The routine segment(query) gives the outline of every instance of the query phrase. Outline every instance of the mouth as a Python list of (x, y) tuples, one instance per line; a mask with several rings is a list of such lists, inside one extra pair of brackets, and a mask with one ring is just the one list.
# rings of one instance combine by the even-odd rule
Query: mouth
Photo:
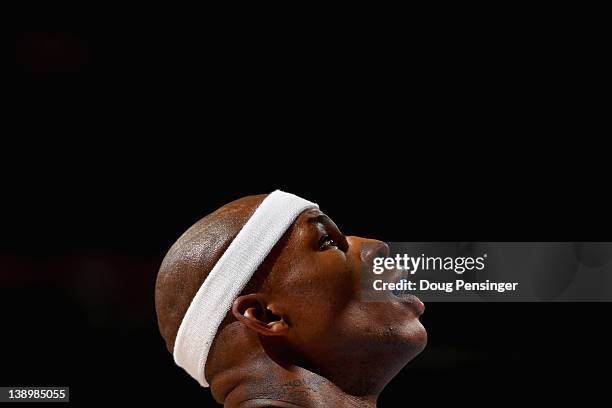
[[(391, 297), (393, 301), (407, 305), (411, 307), (419, 318), (424, 312), (425, 310), (425, 305), (418, 297), (407, 290), (401, 290), (391, 290)], [(399, 282), (403, 279), (409, 279), (409, 275), (405, 269), (399, 268), (395, 268), (395, 277), (394, 282)]]
[(425, 310), (425, 305), (418, 297), (413, 294), (406, 291), (392, 291), (392, 296), (394, 299), (394, 301), (410, 306), (415, 312), (417, 316), (421, 316)]

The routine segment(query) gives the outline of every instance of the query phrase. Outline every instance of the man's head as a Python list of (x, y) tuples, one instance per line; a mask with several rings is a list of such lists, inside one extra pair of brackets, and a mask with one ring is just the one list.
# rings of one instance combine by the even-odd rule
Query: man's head
[[(371, 263), (373, 258), (389, 250), (382, 242), (356, 237), (345, 237), (331, 219), (317, 209), (309, 209), (300, 214), (252, 277), (240, 295), (235, 300), (218, 330), (206, 364), (206, 377), (215, 395), (216, 382), (221, 388), (227, 384), (229, 376), (248, 378), (251, 371), (243, 364), (261, 351), (276, 365), (289, 369), (293, 366), (301, 367), (321, 375), (351, 394), (379, 392), (394, 375), (426, 345), (426, 332), (418, 320), (418, 313), (410, 306), (395, 302), (361, 302), (360, 297), (360, 276), (362, 265)], [(242, 198), (226, 205), (198, 222), (182, 235), (169, 251), (161, 266), (156, 285), (156, 305), (160, 330), (169, 351), (173, 351), (178, 329), (191, 301), (215, 264), (265, 197), (260, 195)], [(255, 364), (261, 365), (261, 358)]]

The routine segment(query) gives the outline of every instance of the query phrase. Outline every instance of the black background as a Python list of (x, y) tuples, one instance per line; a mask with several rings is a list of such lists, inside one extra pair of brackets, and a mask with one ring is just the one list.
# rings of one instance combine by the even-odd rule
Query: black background
[[(191, 223), (232, 199), (282, 188), (319, 203), (346, 234), (368, 236), (390, 241), (593, 241), (610, 239), (608, 149), (586, 137), (597, 133), (598, 103), (585, 93), (588, 77), (578, 86), (568, 82), (556, 61), (545, 65), (536, 52), (525, 57), (530, 63), (493, 51), (477, 63), (465, 49), (462, 61), (416, 57), (408, 62), (377, 45), (363, 46), (373, 53), (333, 46), (327, 48), (291, 43), (255, 47), (247, 40), (226, 47), (221, 41), (180, 34), (134, 31), (16, 32), (17, 62), (6, 133), (13, 135), (4, 142), (0, 274), (0, 385), (70, 385), (72, 403), (85, 406), (113, 401), (198, 406), (213, 399), (173, 363), (156, 328), (153, 293), (155, 275), (166, 250)], [(609, 303), (457, 304), (429, 304), (422, 320), (429, 333), (429, 346), (381, 394), (380, 407), (447, 400), (458, 404), (487, 405), (504, 401), (552, 403), (603, 397), (612, 337), (608, 330), (612, 308)]]

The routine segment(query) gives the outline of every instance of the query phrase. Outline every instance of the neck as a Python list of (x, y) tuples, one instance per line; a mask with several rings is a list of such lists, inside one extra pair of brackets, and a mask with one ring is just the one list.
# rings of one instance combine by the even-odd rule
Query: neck
[(358, 397), (347, 394), (335, 385), (320, 375), (301, 368), (293, 367), (289, 370), (281, 369), (274, 369), (267, 375), (241, 382), (228, 393), (224, 403), (225, 407), (232, 408), (290, 407), (317, 408), (333, 407), (342, 408), (375, 408), (377, 396)]
[(329, 407), (346, 408), (375, 408), (378, 395), (352, 395), (319, 374), (298, 366), (285, 363), (283, 359), (266, 352), (258, 337), (248, 330), (242, 331), (242, 325), (235, 325), (228, 333), (232, 339), (241, 339), (239, 345), (233, 344), (235, 352), (227, 354), (226, 364), (207, 364), (212, 393), (216, 400), (223, 403), (225, 407), (236, 408), (284, 407), (323, 408)]

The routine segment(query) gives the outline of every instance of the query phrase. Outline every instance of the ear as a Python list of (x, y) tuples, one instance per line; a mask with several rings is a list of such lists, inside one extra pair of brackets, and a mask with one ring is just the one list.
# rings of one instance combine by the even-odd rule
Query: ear
[(289, 327), (283, 318), (276, 315), (273, 311), (271, 306), (267, 304), (263, 296), (259, 294), (248, 294), (250, 295), (239, 296), (234, 302), (232, 308), (232, 312), (235, 317), (246, 326), (252, 330), (264, 336), (283, 336), (287, 334)]

